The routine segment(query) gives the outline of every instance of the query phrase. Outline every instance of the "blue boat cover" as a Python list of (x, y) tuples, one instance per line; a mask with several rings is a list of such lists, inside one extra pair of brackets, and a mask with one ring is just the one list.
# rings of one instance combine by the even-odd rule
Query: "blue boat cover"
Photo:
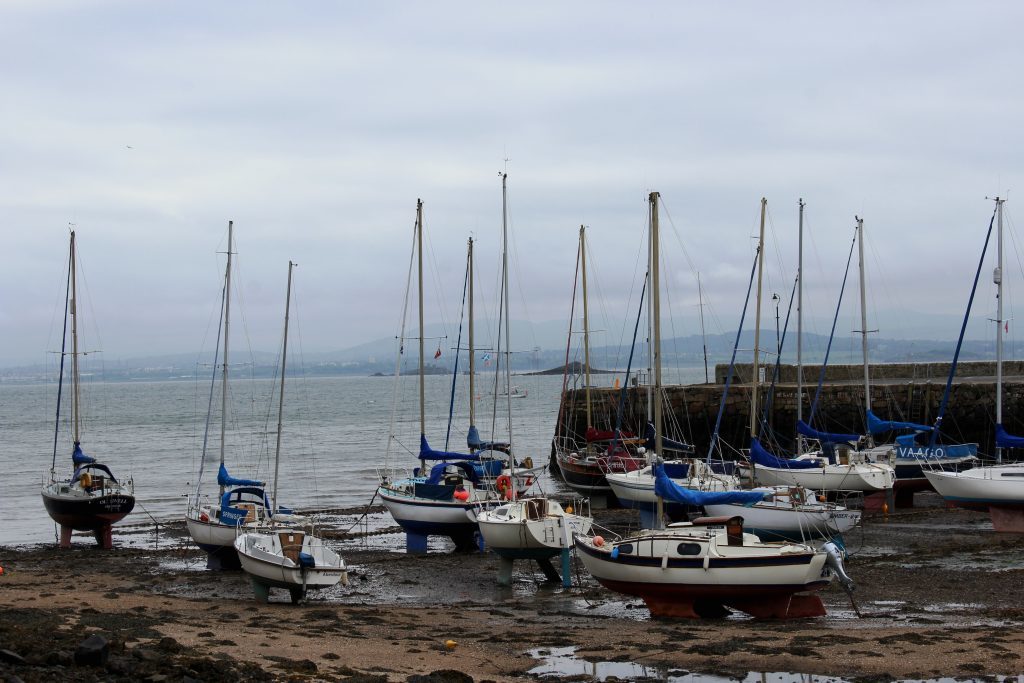
[[(690, 453), (694, 452), (694, 446), (662, 436), (662, 448), (665, 450), (680, 451)], [(646, 428), (645, 435), (646, 442), (645, 447), (651, 450), (655, 450), (656, 434), (654, 424), (648, 421)]]
[(456, 467), (462, 471), (465, 477), (469, 479), (475, 484), (478, 482), (478, 474), (476, 469), (472, 463), (466, 462), (455, 462), (447, 463), (443, 462), (435, 465), (431, 468), (430, 474), (425, 483), (430, 484), (438, 484), (443, 480), (447, 467)]
[(231, 477), (228, 473), (224, 464), (221, 462), (217, 478), (218, 485), (223, 487), (242, 486), (249, 486), (262, 487), (266, 486), (265, 482)]
[(95, 458), (84, 454), (79, 443), (75, 442), (72, 458), (75, 465), (91, 464), (96, 462)]
[[(227, 491), (222, 495), (221, 504), (221, 513), (220, 520), (223, 524), (231, 526), (240, 526), (245, 520), (248, 514), (248, 510), (232, 507), (231, 502), (232, 495), (240, 498), (241, 493), (249, 493), (261, 497), (265, 508), (270, 511), (269, 500), (264, 490), (255, 486), (242, 486), (235, 484), (228, 484), (234, 486), (240, 486), (240, 488), (231, 489)], [(261, 487), (262, 483), (257, 485)]]
[(1001, 448), (1024, 448), (1024, 437), (1011, 435), (1006, 432), (1002, 424), (996, 424), (996, 445)]
[(105, 472), (114, 483), (118, 483), (116, 479), (109, 468), (102, 464), (96, 464), (92, 458), (89, 458), (90, 462), (86, 463), (85, 466), (79, 467), (75, 469), (71, 482), (72, 484), (76, 482), (86, 470), (99, 470)]
[(894, 431), (911, 430), (921, 432), (931, 432), (933, 428), (930, 426), (907, 422), (890, 421), (882, 420), (875, 415), (870, 409), (866, 413), (868, 430), (871, 434), (876, 435), (889, 431)]
[(809, 438), (818, 440), (824, 444), (835, 444), (859, 441), (861, 435), (823, 432), (816, 430), (802, 420), (799, 420), (797, 424), (797, 431), (801, 434)]
[(433, 450), (429, 445), (426, 439), (425, 435), (421, 434), (421, 441), (420, 446), (419, 459), (424, 460), (461, 460), (465, 461), (478, 460), (479, 454), (466, 454), (451, 452)]
[(763, 447), (757, 439), (753, 439), (751, 443), (750, 454), (750, 458), (753, 463), (757, 465), (779, 469), (807, 469), (818, 468), (821, 466), (817, 462), (810, 460), (781, 459), (773, 455), (763, 448)]
[(509, 453), (511, 448), (510, 444), (505, 442), (486, 442), (481, 439), (478, 431), (475, 425), (471, 425), (467, 435), (467, 445), (472, 451), (490, 450), (494, 450), (506, 453)]
[(662, 464), (655, 464), (654, 469), (656, 495), (668, 501), (696, 507), (711, 504), (739, 503), (746, 506), (750, 506), (764, 499), (770, 493), (766, 492), (744, 491), (736, 490), (720, 492), (706, 492), (684, 488), (673, 482), (665, 472)]

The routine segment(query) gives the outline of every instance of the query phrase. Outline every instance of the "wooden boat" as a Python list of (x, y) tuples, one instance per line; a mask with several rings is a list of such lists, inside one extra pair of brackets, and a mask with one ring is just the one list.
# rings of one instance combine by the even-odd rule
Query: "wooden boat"
[(834, 573), (826, 567), (828, 552), (797, 543), (766, 543), (743, 530), (743, 517), (735, 516), (731, 518), (703, 518), (690, 523), (679, 523), (660, 530), (648, 530), (610, 542), (599, 536), (576, 536), (576, 547), (583, 564), (599, 583), (613, 591), (642, 598), (653, 616), (691, 618), (720, 617), (735, 609), (759, 618), (783, 619), (821, 616), (826, 613), (820, 599), (812, 593), (827, 587)]
[[(110, 468), (83, 452), (81, 445), (81, 400), (78, 327), (76, 260), (76, 234), (72, 230), (70, 239), (68, 279), (58, 395), (57, 422), (55, 427), (53, 456), (49, 480), (40, 491), (48, 515), (60, 526), (60, 548), (70, 547), (72, 531), (92, 531), (101, 548), (112, 549), (112, 526), (130, 513), (135, 503), (133, 478), (123, 482), (115, 477)], [(73, 426), (72, 475), (67, 480), (57, 476), (56, 461), (60, 422), (61, 391), (63, 387), (64, 357), (71, 355), (71, 421)], [(67, 325), (69, 316), (71, 324), (72, 351), (66, 353)]]

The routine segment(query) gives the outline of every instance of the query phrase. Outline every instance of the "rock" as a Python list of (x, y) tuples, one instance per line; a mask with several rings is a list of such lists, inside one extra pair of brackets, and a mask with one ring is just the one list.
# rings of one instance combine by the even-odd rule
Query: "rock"
[(135, 658), (143, 662), (154, 662), (159, 661), (162, 657), (160, 654), (148, 648), (136, 647), (131, 650), (131, 655)]
[(94, 666), (101, 667), (106, 665), (109, 657), (109, 642), (102, 635), (94, 634), (88, 637), (80, 643), (74, 654), (74, 662), (76, 666)]
[(407, 677), (407, 683), (473, 683), (474, 679), (470, 676), (460, 671), (445, 669), (447, 670), (438, 670), (426, 675), (417, 674)]
[(0, 649), (0, 662), (3, 662), (13, 664), (24, 664), (26, 663), (25, 659), (13, 651), (5, 649)]

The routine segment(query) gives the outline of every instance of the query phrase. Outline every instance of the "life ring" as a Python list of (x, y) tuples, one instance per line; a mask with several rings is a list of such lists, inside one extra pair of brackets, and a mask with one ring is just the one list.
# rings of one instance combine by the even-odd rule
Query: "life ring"
[(495, 487), (498, 493), (502, 495), (506, 498), (511, 498), (513, 487), (512, 480), (510, 476), (506, 474), (498, 476), (495, 483)]
[(87, 472), (85, 472), (80, 475), (80, 483), (83, 489), (87, 489), (91, 487), (92, 483), (92, 479), (90, 474)]

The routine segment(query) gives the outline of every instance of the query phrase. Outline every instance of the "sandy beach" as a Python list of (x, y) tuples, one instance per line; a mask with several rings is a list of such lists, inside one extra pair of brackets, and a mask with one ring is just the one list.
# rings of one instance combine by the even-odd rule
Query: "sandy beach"
[[(293, 607), (281, 591), (268, 606), (255, 603), (244, 574), (206, 571), (203, 553), (187, 544), (182, 527), (162, 528), (158, 548), (144, 537), (108, 552), (95, 549), (86, 537), (77, 537), (71, 551), (45, 546), (0, 549), (0, 671), (7, 680), (39, 681), (62, 680), (225, 681), (252, 680), (397, 681), (503, 681), (535, 679), (550, 670), (573, 675), (562, 680), (592, 680), (610, 674), (623, 678), (685, 676), (688, 672), (742, 679), (752, 672), (785, 672), (827, 675), (860, 680), (1017, 675), (1024, 671), (1024, 536), (993, 534), (985, 514), (942, 507), (933, 496), (918, 496), (924, 507), (871, 518), (847, 540), (852, 555), (846, 567), (856, 582), (856, 613), (847, 595), (835, 585), (823, 592), (828, 617), (786, 622), (759, 622), (740, 616), (702, 622), (651, 620), (642, 603), (604, 590), (576, 564), (572, 589), (546, 584), (530, 564), (520, 562), (511, 588), (496, 585), (498, 561), (494, 555), (433, 553), (422, 557), (372, 548), (360, 536), (334, 533), (351, 568), (350, 582)], [(74, 653), (80, 642), (94, 632), (109, 640), (110, 656), (104, 667), (75, 666)], [(614, 528), (632, 518), (625, 511), (598, 512), (598, 522)]]

